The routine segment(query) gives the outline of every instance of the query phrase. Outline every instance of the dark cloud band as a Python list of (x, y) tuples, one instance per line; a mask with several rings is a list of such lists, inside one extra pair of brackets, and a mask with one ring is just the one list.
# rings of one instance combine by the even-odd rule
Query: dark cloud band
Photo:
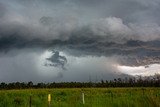
[[(0, 51), (5, 52), (16, 49), (35, 48), (56, 49), (67, 53), (74, 56), (104, 56), (108, 57), (113, 56), (118, 56), (118, 63), (125, 65), (135, 66), (146, 65), (155, 63), (159, 63), (160, 55), (160, 30), (159, 21), (160, 15), (157, 13), (160, 8), (160, 2), (156, 0), (129, 0), (131, 1), (126, 0), (114, 1), (104, 0), (100, 2), (96, 0), (64, 0), (60, 1), (56, 0), (49, 0), (45, 1), (41, 0), (33, 0), (25, 1), (17, 0), (13, 1), (9, 0), (6, 1), (2, 0), (0, 4)], [(57, 53), (54, 53), (52, 57), (48, 59), (48, 60), (57, 64), (63, 67), (67, 61), (65, 57), (61, 56)], [(61, 63), (60, 59), (64, 60)]]

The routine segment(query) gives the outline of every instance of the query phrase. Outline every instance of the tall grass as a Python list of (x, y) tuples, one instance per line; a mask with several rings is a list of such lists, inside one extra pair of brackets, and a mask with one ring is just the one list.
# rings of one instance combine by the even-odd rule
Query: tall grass
[[(12, 90), (1, 90), (0, 93), (0, 107), (29, 107), (30, 97), (30, 95), (32, 99), (31, 101), (32, 107), (48, 107), (47, 96), (49, 94), (51, 94), (51, 107), (160, 107), (160, 88), (82, 88), (84, 89), (76, 88), (68, 89), (70, 88), (66, 89), (42, 89)], [(82, 91), (85, 95), (85, 104), (82, 104)]]

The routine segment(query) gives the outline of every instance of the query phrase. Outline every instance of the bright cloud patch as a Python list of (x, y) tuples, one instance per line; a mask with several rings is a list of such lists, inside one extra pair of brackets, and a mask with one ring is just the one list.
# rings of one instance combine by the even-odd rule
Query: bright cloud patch
[(151, 64), (153, 65), (149, 65), (145, 67), (145, 66), (132, 67), (130, 66), (122, 66), (118, 65), (117, 68), (121, 73), (123, 73), (135, 76), (137, 75), (146, 76), (152, 76), (156, 74), (156, 73), (160, 73), (160, 65), (158, 64)]

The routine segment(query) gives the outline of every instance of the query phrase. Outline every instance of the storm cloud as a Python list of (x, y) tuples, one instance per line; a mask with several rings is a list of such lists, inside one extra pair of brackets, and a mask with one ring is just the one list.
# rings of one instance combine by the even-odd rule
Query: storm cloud
[[(7, 57), (6, 62), (1, 59), (0, 63), (7, 64), (15, 57), (14, 61), (21, 60), (23, 61), (23, 58), (17, 55), (23, 55), (24, 59), (28, 57), (27, 54), (31, 54), (31, 57), (37, 58), (33, 64), (30, 71), (34, 73), (36, 78), (53, 78), (51, 77), (47, 77), (47, 72), (45, 77), (38, 76), (40, 72), (43, 74), (46, 69), (55, 79), (60, 78), (64, 81), (75, 81), (77, 77), (79, 81), (88, 79), (89, 72), (100, 75), (102, 74), (106, 75), (101, 79), (107, 79), (111, 73), (112, 77), (119, 75), (114, 72), (118, 72), (117, 68), (112, 65), (119, 65), (135, 67), (142, 66), (146, 66), (152, 64), (160, 64), (160, 22), (159, 20), (160, 16), (159, 12), (160, 8), (160, 0), (111, 0), (100, 0), (102, 1), (94, 0), (26, 0), (0, 0), (0, 59)], [(16, 78), (13, 73), (9, 73), (15, 66), (11, 66), (7, 69), (1, 65), (1, 69), (0, 73), (6, 75), (8, 72), (12, 78)], [(26, 72), (26, 64), (19, 63), (19, 67), (12, 72), (19, 72), (25, 69), (23, 73), (29, 75), (30, 72)], [(39, 54), (43, 54), (46, 52), (51, 52), (49, 56), (45, 56), (38, 58)], [(78, 75), (84, 75), (87, 74), (86, 79), (78, 77)], [(83, 65), (81, 62), (87, 63), (81, 69), (77, 66)], [(89, 66), (93, 65), (97, 67), (91, 70)], [(42, 61), (42, 64), (38, 63), (38, 59)], [(71, 63), (74, 58), (76, 66), (75, 64)], [(90, 63), (86, 61), (87, 59), (92, 61)], [(108, 62), (107, 66), (102, 63)], [(18, 76), (22, 76), (21, 72)], [(70, 77), (74, 77), (73, 79), (69, 79)], [(106, 59), (105, 62), (101, 59)], [(80, 61), (79, 64), (75, 61)], [(37, 53), (37, 56), (33, 53)], [(45, 80), (49, 82), (49, 79)], [(37, 79), (38, 82), (40, 79)]]
[(47, 63), (46, 62), (45, 66), (51, 66), (60, 67), (65, 70), (67, 68), (64, 67), (67, 62), (67, 60), (65, 56), (60, 56), (58, 51), (54, 51), (56, 52), (53, 51), (53, 52), (54, 54), (49, 58), (47, 58), (45, 59), (51, 62), (51, 64)]

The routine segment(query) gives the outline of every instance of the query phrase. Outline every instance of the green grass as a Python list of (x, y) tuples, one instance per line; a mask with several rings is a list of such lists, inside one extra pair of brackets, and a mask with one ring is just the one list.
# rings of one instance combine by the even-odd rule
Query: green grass
[[(29, 107), (29, 100), (31, 95), (32, 97), (32, 107), (48, 107), (47, 96), (49, 94), (51, 94), (52, 99), (51, 103), (51, 107), (160, 107), (160, 88), (85, 88), (81, 89), (79, 88), (75, 88), (69, 89), (71, 88), (68, 88), (64, 89), (36, 89), (16, 90), (1, 90), (0, 93), (0, 107)], [(82, 98), (81, 93), (84, 92), (85, 96), (85, 103), (83, 106), (82, 102)]]

